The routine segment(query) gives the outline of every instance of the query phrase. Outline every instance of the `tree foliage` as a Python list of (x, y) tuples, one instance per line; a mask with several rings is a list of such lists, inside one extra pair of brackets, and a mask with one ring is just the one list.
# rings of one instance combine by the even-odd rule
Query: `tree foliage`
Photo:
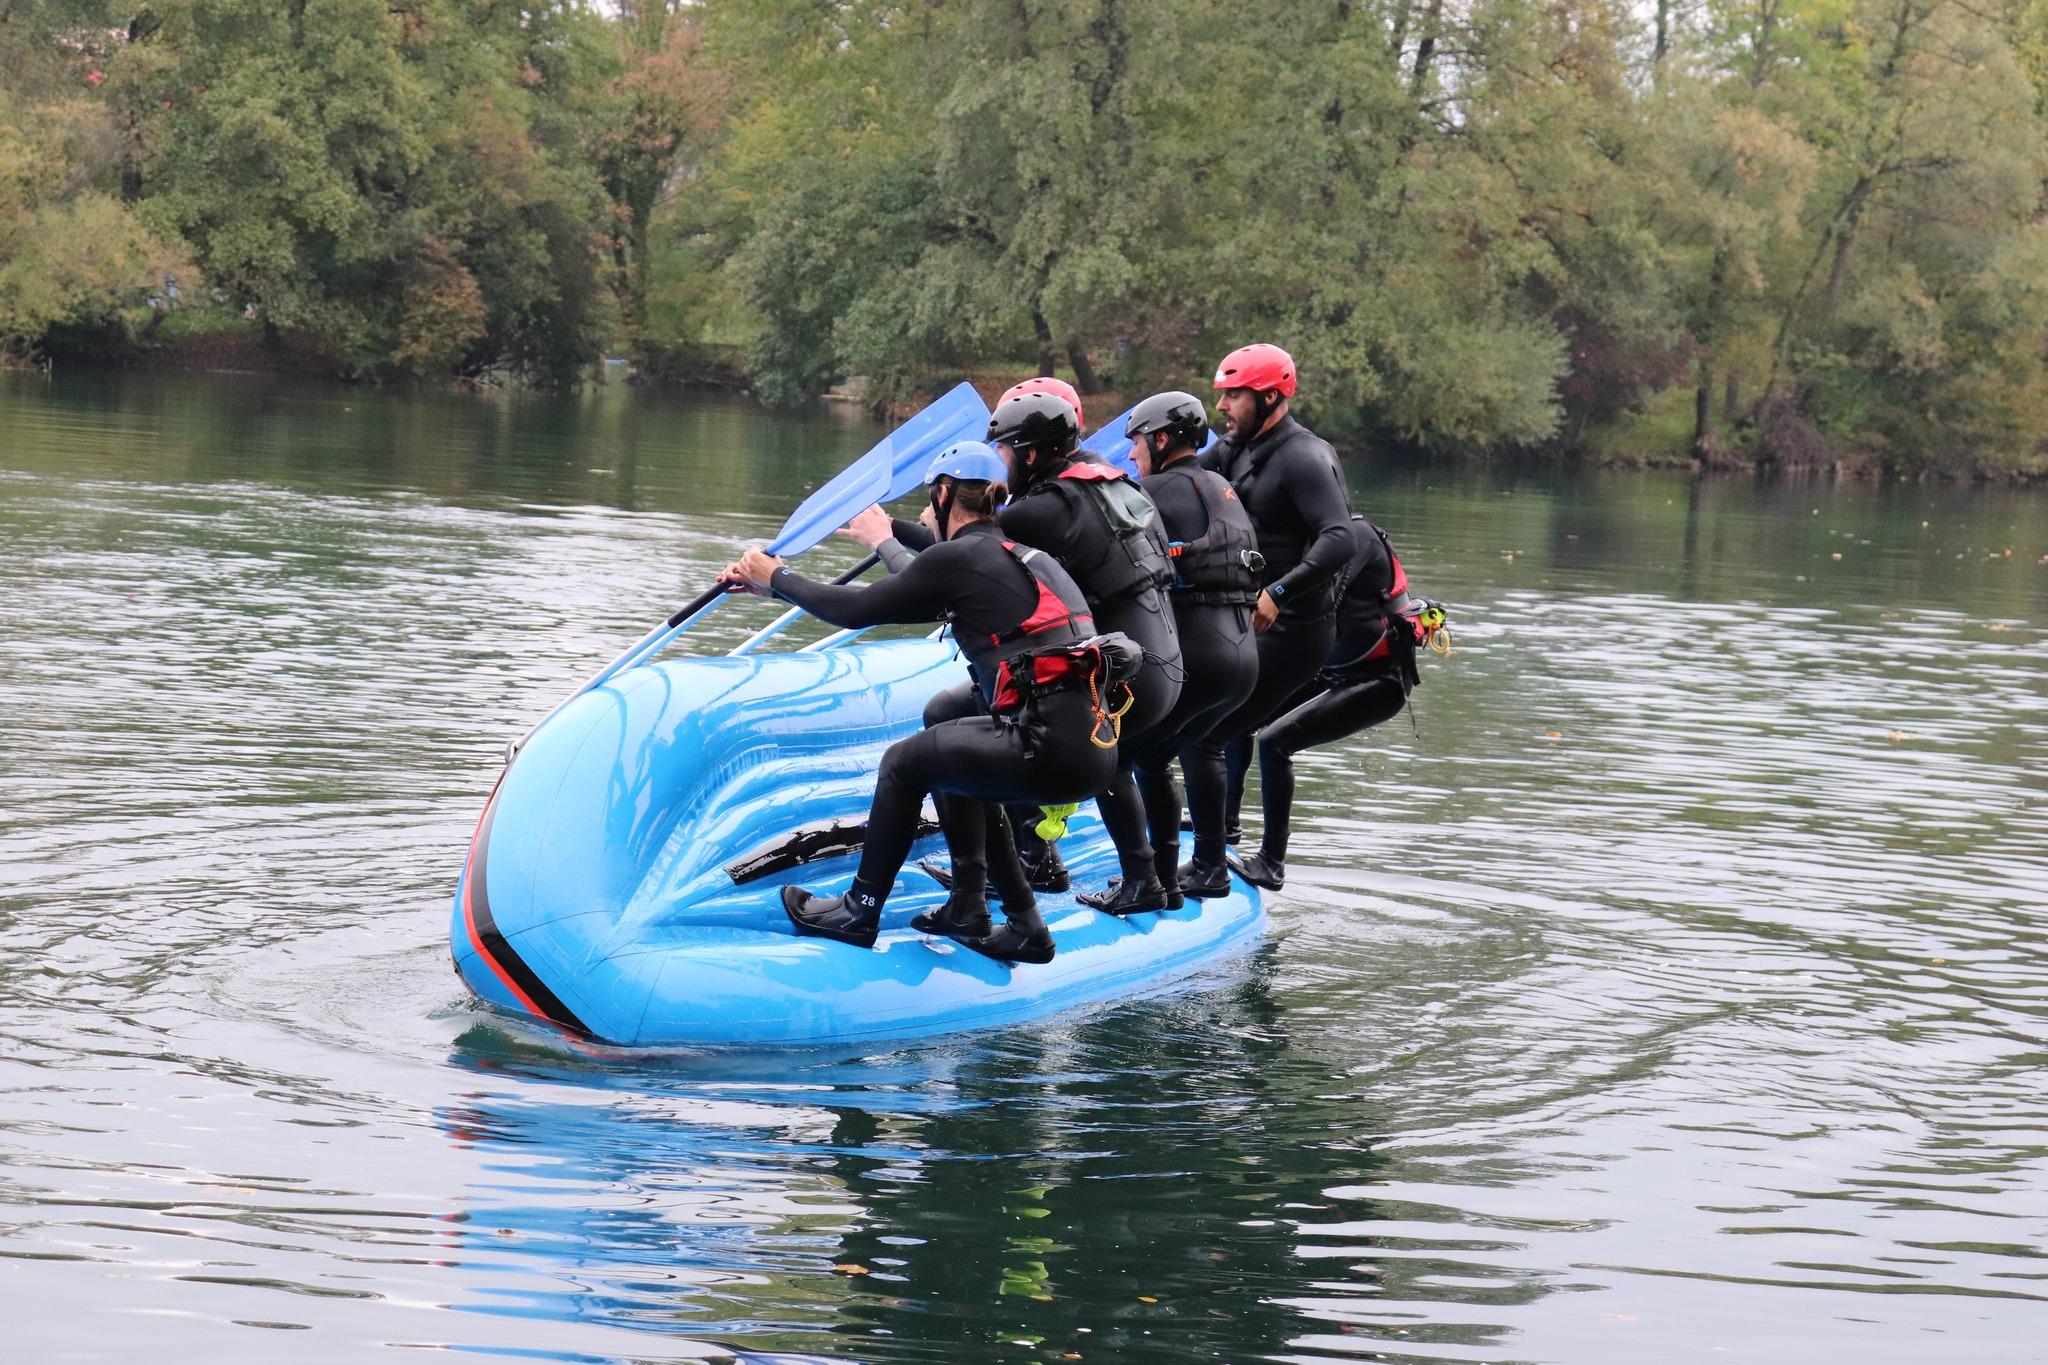
[(614, 344), (655, 368), (724, 348), (770, 400), (792, 400), (858, 375), (882, 395), (918, 392), (968, 367), (1063, 369), (1086, 390), (1192, 384), (1228, 346), (1262, 337), (1296, 352), (1312, 419), (1338, 437), (1440, 450), (1673, 448), (1702, 458), (2041, 469), (2048, 432), (2048, 0), (1658, 0), (1320, 0), (1268, 8), (1255, 23), (1217, 0), (540, 0), (159, 0), (126, 11), (104, 0), (0, 0), (0, 343), (28, 350), (63, 332), (143, 327), (167, 271), (362, 375), (513, 374), (566, 382)]

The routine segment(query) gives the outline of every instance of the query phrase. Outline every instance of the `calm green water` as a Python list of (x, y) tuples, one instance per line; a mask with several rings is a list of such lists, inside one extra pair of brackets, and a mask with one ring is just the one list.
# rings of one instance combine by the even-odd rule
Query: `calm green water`
[[(880, 1055), (746, 1055), (598, 1062), (565, 1054), (471, 1006), (447, 967), (446, 903), (502, 745), (876, 434), (862, 423), (607, 391), (572, 402), (285, 389), (258, 381), (0, 377), (0, 1269), (10, 1360), (354, 1361), (420, 1346), (540, 1360), (2009, 1361), (2048, 1356), (2048, 498), (2002, 491), (1352, 470), (1356, 500), (1389, 528), (1423, 589), (1453, 603), (1457, 653), (1429, 664), (1417, 715), (1308, 760), (1292, 880), (1261, 951), (1165, 997)], [(750, 604), (695, 646), (734, 641), (770, 609)]]

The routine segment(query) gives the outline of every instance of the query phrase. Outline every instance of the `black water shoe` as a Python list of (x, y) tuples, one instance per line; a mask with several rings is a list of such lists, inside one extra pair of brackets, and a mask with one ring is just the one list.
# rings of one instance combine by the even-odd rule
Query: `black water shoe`
[(955, 938), (977, 938), (987, 936), (991, 931), (992, 923), (985, 896), (954, 890), (943, 905), (935, 910), (922, 912), (911, 920), (912, 928), (924, 933)]
[(1178, 894), (1170, 895), (1157, 878), (1148, 878), (1142, 883), (1133, 884), (1128, 877), (1112, 877), (1104, 891), (1082, 894), (1076, 897), (1078, 903), (1112, 915), (1123, 916), (1177, 908)]
[(1197, 899), (1221, 898), (1229, 895), (1231, 890), (1228, 867), (1221, 863), (1212, 866), (1191, 860), (1178, 868), (1178, 885), (1183, 895)]
[(1061, 893), (1069, 890), (1071, 883), (1069, 872), (1062, 859), (1057, 844), (1045, 844), (1038, 856), (1021, 858), (1029, 884), (1035, 892)]
[(1020, 928), (1016, 922), (1008, 921), (988, 934), (977, 938), (962, 938), (958, 940), (965, 946), (994, 960), (1011, 963), (1042, 964), (1051, 962), (1055, 954), (1054, 942), (1048, 930), (1041, 924), (1035, 929)]
[(781, 891), (781, 900), (786, 913), (799, 935), (823, 937), (863, 948), (871, 948), (877, 938), (879, 925), (879, 902), (864, 908), (854, 903), (854, 893), (823, 898), (796, 886), (784, 886)]
[(1277, 891), (1283, 888), (1286, 874), (1284, 862), (1278, 859), (1270, 859), (1261, 851), (1247, 856), (1240, 856), (1234, 853), (1226, 855), (1232, 867), (1247, 881), (1262, 888)]

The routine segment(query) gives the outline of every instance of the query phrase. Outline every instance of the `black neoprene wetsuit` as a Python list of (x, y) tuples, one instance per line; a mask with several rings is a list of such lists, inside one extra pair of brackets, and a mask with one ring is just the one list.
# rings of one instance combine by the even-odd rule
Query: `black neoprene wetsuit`
[(1235, 828), (1252, 751), (1251, 734), (1283, 710), (1325, 664), (1335, 639), (1333, 582), (1353, 554), (1346, 486), (1337, 457), (1329, 445), (1289, 416), (1252, 441), (1221, 440), (1200, 458), (1230, 480), (1251, 517), (1266, 561), (1262, 585), (1275, 595), (1280, 614), (1274, 626), (1258, 635), (1259, 679), (1250, 696), (1201, 743), (1213, 753), (1223, 752), (1228, 778), (1226, 825)]
[[(1145, 663), (1130, 684), (1131, 704), (1120, 722), (1118, 751), (1120, 756), (1168, 716), (1180, 696), (1183, 670), (1177, 627), (1163, 588), (1152, 585), (1111, 593), (1103, 582), (1075, 567), (1115, 558), (1102, 553), (1108, 531), (1095, 511), (1083, 505), (1082, 481), (1057, 477), (1062, 470), (1096, 463), (1077, 456), (1042, 473), (1024, 492), (1014, 495), (997, 515), (1003, 532), (1019, 543), (1045, 551), (1069, 568), (1088, 600), (1098, 631), (1124, 633), (1145, 651)], [(1114, 771), (1114, 780), (1104, 784), (1098, 806), (1127, 876), (1150, 875), (1157, 860), (1148, 840), (1133, 774), (1126, 758)], [(1023, 803), (1014, 803), (1009, 813), (1019, 845), (1034, 855), (1039, 843), (1034, 830), (1036, 812)], [(935, 539), (923, 525), (896, 520), (891, 528), (902, 545), (918, 549)], [(1164, 567), (1166, 534), (1155, 521), (1148, 535)]]
[[(1249, 604), (1213, 600), (1218, 594), (1169, 593), (1178, 628), (1185, 678), (1179, 700), (1164, 721), (1133, 747), (1135, 782), (1157, 869), (1163, 881), (1178, 869), (1181, 802), (1169, 769), (1176, 755), (1182, 763), (1194, 825), (1196, 861), (1221, 866), (1227, 782), (1221, 747), (1196, 748), (1215, 726), (1244, 702), (1257, 682), (1258, 660)], [(1209, 531), (1210, 514), (1195, 480), (1210, 477), (1187, 455), (1140, 481), (1157, 508), (1169, 542), (1194, 545)], [(1135, 819), (1120, 784), (1101, 803), (1105, 822)], [(1121, 807), (1112, 818), (1111, 804)]]
[[(920, 808), (927, 793), (982, 801), (1045, 803), (1080, 801), (1101, 788), (1114, 773), (1114, 753), (1089, 742), (1095, 714), (1084, 689), (1069, 687), (1038, 694), (1017, 712), (989, 715), (985, 699), (963, 715), (891, 745), (881, 761), (856, 882), (877, 898), (886, 897), (914, 841)], [(1005, 537), (993, 523), (976, 523), (926, 550), (891, 576), (867, 587), (816, 583), (786, 569), (776, 571), (770, 585), (777, 596), (836, 626), (852, 628), (950, 618), (983, 686), (993, 688), (994, 666), (982, 642), (1013, 631), (1040, 605), (1039, 584), (1003, 544)], [(1009, 906), (1032, 903), (1005, 823), (973, 806), (962, 806), (977, 818), (953, 820), (945, 830), (956, 866), (986, 867)], [(1045, 568), (1075, 607), (1081, 606), (1079, 590), (1056, 564)]]
[(1405, 598), (1405, 576), (1399, 576), (1385, 540), (1361, 517), (1352, 520), (1356, 549), (1344, 578), (1345, 590), (1337, 610), (1338, 634), (1329, 665), (1291, 703), (1287, 710), (1260, 730), (1257, 740), (1263, 812), (1261, 851), (1270, 863), (1283, 862), (1288, 848), (1295, 783), (1293, 756), (1306, 749), (1328, 744), (1384, 722), (1400, 712), (1416, 680), (1413, 628), (1389, 599), (1398, 587)]

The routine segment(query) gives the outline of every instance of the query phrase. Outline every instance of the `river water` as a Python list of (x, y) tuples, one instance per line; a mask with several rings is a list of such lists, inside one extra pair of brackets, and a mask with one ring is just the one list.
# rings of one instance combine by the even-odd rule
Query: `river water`
[[(1452, 604), (1455, 653), (1428, 660), (1415, 714), (1306, 761), (1291, 880), (1260, 950), (1165, 995), (984, 1034), (872, 1053), (578, 1056), (472, 1005), (448, 968), (447, 903), (502, 745), (877, 434), (864, 422), (603, 389), (581, 398), (411, 396), (231, 380), (0, 376), (0, 1283), (11, 1361), (354, 1359), (421, 1347), (521, 1360), (2019, 1361), (2048, 1356), (2048, 496), (1996, 490), (1351, 468), (1356, 503), (1387, 525), (1421, 589)], [(731, 642), (769, 611), (756, 603), (713, 618), (697, 649)]]

